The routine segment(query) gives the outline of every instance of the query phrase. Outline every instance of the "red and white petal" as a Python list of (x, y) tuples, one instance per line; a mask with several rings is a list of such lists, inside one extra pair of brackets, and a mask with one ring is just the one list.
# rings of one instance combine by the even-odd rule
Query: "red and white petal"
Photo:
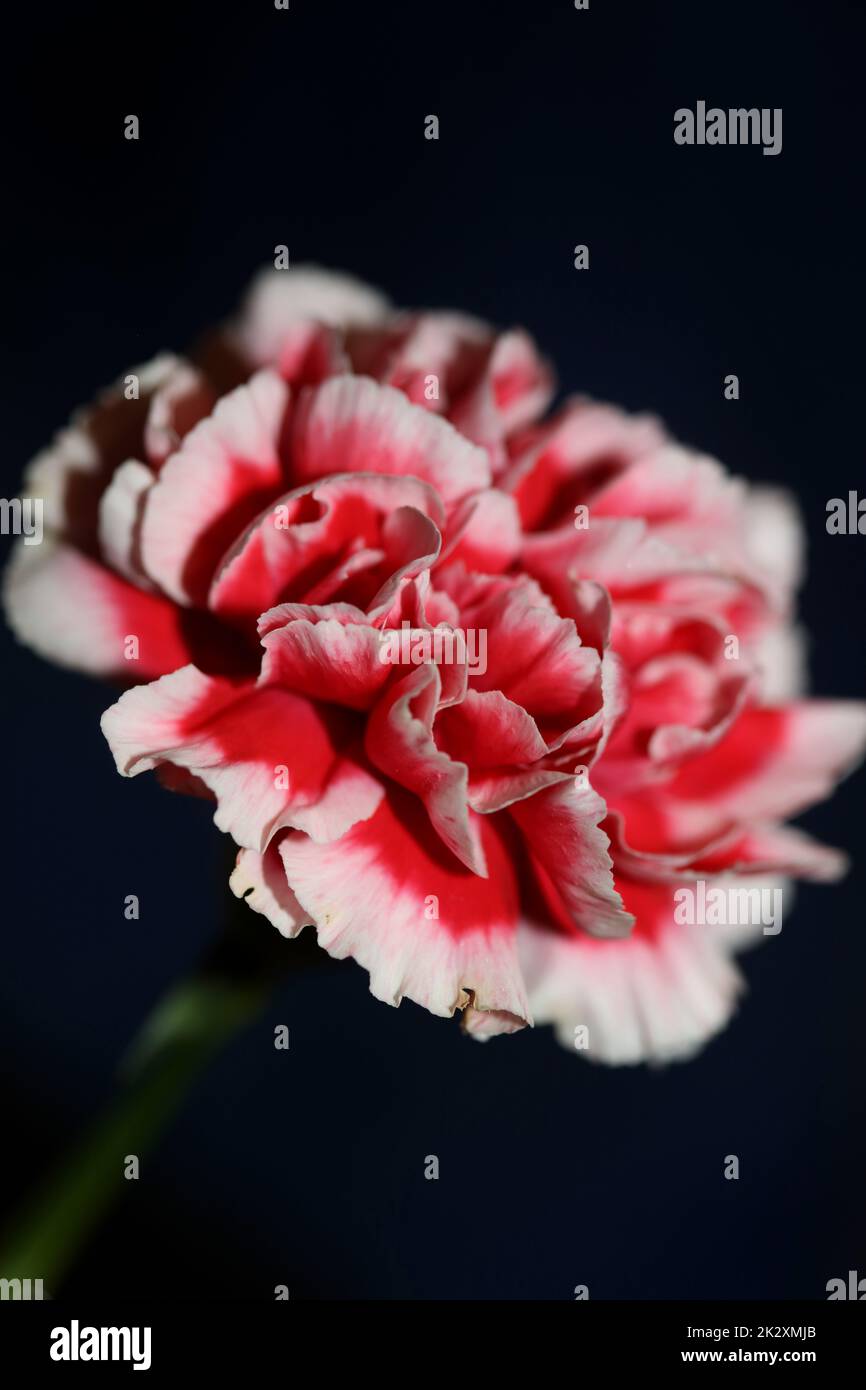
[(294, 621), (303, 619), (311, 623), (333, 620), (339, 621), (341, 625), (352, 625), (369, 626), (369, 619), (365, 612), (354, 605), (342, 602), (314, 605), (297, 602), (285, 602), (261, 614), (257, 623), (258, 635), (262, 637), (281, 628)]
[[(345, 620), (345, 614), (332, 614), (331, 606), (321, 609), (323, 616), (317, 617), (315, 609), (305, 609), (300, 605), (283, 605), (265, 616), (269, 624), (262, 638), (265, 654), (262, 665), (262, 680), (301, 693), (310, 699), (356, 710), (369, 710), (392, 677), (393, 668), (384, 661), (381, 634), (363, 621)], [(299, 617), (282, 622), (285, 610), (311, 612), (315, 618)]]
[(669, 768), (688, 759), (698, 759), (719, 743), (741, 715), (752, 689), (750, 673), (740, 673), (722, 680), (685, 655), (652, 663), (645, 673), (648, 681), (636, 693), (636, 681), (632, 686), (632, 708), (622, 721), (616, 736), (616, 742), (632, 740), (631, 759), (627, 748), (622, 765), (619, 760), (619, 749), (610, 744), (608, 755), (609, 765), (634, 784), (657, 780), (658, 769), (663, 766)]
[(377, 328), (354, 330), (348, 334), (347, 343), (354, 371), (400, 389), (412, 402), (436, 413), (449, 413), (453, 394), (464, 390), (483, 368), (489, 353), (492, 331), (487, 324), (462, 314), (434, 311), (398, 315)]
[(436, 724), (437, 744), (452, 757), (464, 761), (473, 769), (492, 768), (533, 762), (545, 756), (547, 747), (534, 720), (521, 706), (510, 700), (500, 691), (480, 691), (470, 688), (462, 702), (440, 712)]
[(625, 472), (636, 459), (662, 445), (667, 438), (659, 423), (649, 416), (630, 416), (618, 408), (577, 397), (568, 402), (550, 424), (533, 433), (516, 455), (500, 485), (516, 497), (525, 531), (571, 523), (576, 503), (589, 504), (600, 486)]
[(301, 834), (287, 834), (279, 845), (291, 889), (316, 923), (319, 943), (335, 958), (353, 957), (370, 972), (370, 988), (375, 997), (396, 1006), (406, 996), (442, 1017), (468, 1005), (491, 1018), (491, 1031), (507, 1031), (531, 1021), (516, 957), (514, 931), (518, 909), (518, 889), (508, 850), (491, 818), (482, 818), (479, 828), (491, 874), (485, 881), (462, 866), (438, 839), (420, 803), (412, 795), (395, 790), (381, 803), (374, 816), (331, 845), (317, 845)]
[(612, 637), (620, 663), (629, 671), (629, 706), (609, 743), (607, 758), (598, 773), (608, 787), (634, 785), (658, 780), (658, 766), (700, 755), (719, 741), (732, 726), (754, 689), (753, 674), (747, 656), (733, 663), (725, 659), (727, 638), (722, 623), (650, 605), (622, 605), (614, 613)]
[(279, 850), (279, 837), (274, 837), (263, 853), (241, 848), (237, 856), (236, 864), (229, 881), (229, 886), (236, 897), (244, 899), (252, 910), (263, 915), (285, 937), (294, 938), (305, 925), (310, 925), (309, 917), (290, 890)]
[(191, 772), (213, 792), (218, 804), (214, 823), (243, 847), (263, 851), (272, 835), (283, 826), (301, 828), (314, 837), (338, 838), (358, 819), (371, 815), (383, 795), (381, 785), (349, 754), (353, 730), (320, 710), (312, 702), (285, 690), (206, 676), (191, 665), (161, 680), (128, 692), (103, 715), (102, 727), (122, 776), (134, 776), (165, 761)]
[[(459, 612), (448, 594), (432, 589), (430, 570), (420, 566), (416, 575), (406, 575), (395, 585), (385, 586), (390, 589), (390, 601), (384, 602), (378, 600), (367, 609), (367, 620), (383, 631), (408, 627), (429, 632), (433, 624), (442, 627), (451, 627), (459, 622)], [(465, 672), (466, 662), (461, 662), (461, 667)]]
[(760, 575), (767, 590), (780, 610), (785, 611), (802, 580), (805, 567), (805, 540), (802, 521), (796, 500), (784, 490), (766, 487), (751, 487), (748, 494), (748, 505), (744, 508), (745, 544), (756, 570)]
[(490, 484), (489, 464), (483, 451), (464, 438), (446, 421), (410, 403), (402, 393), (363, 377), (343, 376), (330, 379), (319, 388), (302, 393), (292, 427), (292, 470), (296, 484), (337, 472), (371, 472), (419, 478), (433, 486), (447, 506)]
[(610, 1064), (661, 1063), (689, 1058), (727, 1024), (745, 985), (720, 936), (709, 927), (676, 925), (672, 885), (631, 885), (620, 882), (624, 902), (637, 919), (635, 931), (627, 940), (601, 941), (545, 930), (536, 923), (522, 923), (519, 935), (520, 958), (535, 1021), (553, 1024), (559, 1041), (577, 1054)]
[(492, 346), (488, 360), (476, 383), (459, 396), (450, 412), (450, 418), (465, 436), (486, 448), (500, 467), (504, 462), (504, 444), (509, 435), (528, 425), (544, 412), (554, 392), (555, 382), (552, 370), (540, 355), (531, 337), (521, 330), (512, 330), (498, 336)]
[(807, 657), (807, 636), (803, 628), (773, 622), (749, 642), (748, 652), (755, 669), (762, 703), (775, 704), (798, 700), (806, 693), (808, 686)]
[(18, 639), (49, 661), (94, 675), (116, 678), (124, 682), (149, 681), (188, 663), (191, 653), (178, 608), (162, 596), (145, 592), (69, 546), (45, 539), (38, 548), (16, 544), (4, 578), (4, 602), (7, 618)]
[(584, 779), (570, 778), (513, 803), (507, 811), (520, 830), (529, 853), (533, 868), (545, 895), (561, 904), (570, 925), (593, 936), (620, 937), (628, 934), (634, 923), (614, 885), (608, 838), (599, 825), (607, 813), (605, 803)]
[(138, 379), (138, 395), (128, 399), (126, 376), (104, 391), (93, 405), (76, 413), (69, 426), (59, 431), (51, 445), (37, 456), (27, 467), (23, 492), (28, 496), (42, 498), (44, 529), (94, 554), (97, 546), (99, 501), (114, 472), (125, 460), (142, 454), (144, 427), (153, 394), (181, 368), (180, 359), (164, 353), (148, 363), (132, 368), (127, 375)]
[(611, 479), (591, 500), (592, 516), (638, 517), (661, 529), (676, 532), (672, 543), (691, 549), (695, 541), (709, 541), (712, 550), (713, 540), (729, 542), (731, 528), (737, 528), (744, 515), (743, 507), (747, 494), (745, 482), (728, 474), (717, 461), (673, 444), (666, 444), (634, 460), (629, 468)]
[(144, 450), (147, 461), (154, 471), (158, 471), (193, 427), (210, 414), (216, 404), (217, 394), (201, 371), (190, 363), (178, 360), (172, 369), (156, 388), (150, 400), (144, 427)]
[(317, 385), (330, 376), (343, 373), (350, 369), (350, 364), (343, 345), (342, 335), (337, 329), (312, 321), (302, 321), (288, 328), (283, 338), (275, 364), (278, 374), (295, 389), (308, 385)]
[(369, 619), (378, 627), (381, 644), (380, 659), (402, 678), (407, 672), (416, 672), (419, 666), (434, 666), (438, 674), (439, 686), (435, 703), (438, 711), (463, 701), (467, 691), (469, 670), (474, 668), (473, 662), (483, 666), (483, 655), (479, 655), (472, 641), (473, 634), (465, 635), (444, 621), (432, 628), (426, 620), (426, 595), (420, 592), (421, 582), (428, 577), (425, 571), (417, 580), (409, 578), (402, 586), (389, 612), (383, 615), (378, 608), (371, 608)]
[(376, 324), (388, 314), (388, 301), (378, 291), (349, 276), (330, 272), (314, 266), (300, 266), (289, 271), (265, 270), (258, 275), (249, 291), (233, 333), (238, 345), (250, 361), (258, 366), (276, 365), (289, 333), (300, 320), (311, 320), (345, 330), (353, 325)]
[(842, 852), (819, 843), (802, 831), (786, 825), (760, 824), (728, 831), (702, 845), (679, 850), (637, 850), (630, 842), (626, 819), (621, 812), (612, 812), (605, 821), (616, 871), (634, 882), (679, 882), (725, 875), (767, 875), (831, 883), (843, 876), (847, 869), (847, 857)]
[(469, 571), (478, 571), (489, 574), (500, 573), (508, 569), (519, 554), (521, 539), (519, 518), (514, 500), (505, 493), (495, 489), (486, 489), (467, 500), (453, 517), (449, 531), (449, 544), (442, 557), (442, 563), (460, 563)]
[(835, 882), (846, 874), (849, 860), (844, 852), (822, 844), (797, 828), (784, 825), (756, 825), (730, 837), (709, 852), (693, 858), (688, 869), (692, 878), (713, 873), (783, 876), (818, 882)]
[(470, 817), (467, 801), (467, 767), (436, 748), (432, 728), (441, 692), (439, 672), (434, 664), (425, 664), (417, 667), (389, 686), (372, 709), (366, 726), (365, 747), (368, 757), (380, 771), (420, 798), (426, 807), (432, 825), (453, 854), (473, 872), (486, 877), (487, 870), (476, 821)]
[(731, 821), (740, 823), (788, 818), (828, 796), (838, 782), (862, 759), (866, 742), (866, 704), (854, 701), (808, 700), (787, 706), (746, 709), (722, 740), (704, 755), (685, 763), (668, 787), (668, 796), (675, 818), (691, 815), (699, 835), (707, 833), (706, 826)]
[(463, 700), (438, 713), (435, 729), (436, 745), (453, 760), (465, 763), (469, 770), (467, 800), (474, 811), (489, 813), (502, 809), (512, 802), (563, 779), (565, 774), (539, 766), (539, 761), (547, 755), (547, 746), (531, 716), (498, 691), (480, 692), (469, 688)]
[(153, 471), (138, 460), (128, 460), (117, 469), (99, 503), (99, 542), (102, 556), (114, 570), (142, 588), (153, 587), (142, 568), (140, 558), (140, 529), (145, 497), (155, 480)]
[(646, 521), (657, 538), (676, 551), (699, 556), (708, 567), (736, 577), (762, 591), (770, 605), (780, 610), (788, 605), (800, 569), (800, 540), (794, 512), (781, 496), (750, 489), (742, 479), (731, 477), (717, 461), (669, 444), (637, 460), (627, 472), (614, 479), (592, 499), (591, 517), (638, 517)]
[[(382, 535), (382, 570), (389, 575), (369, 601), (370, 620), (378, 624), (400, 601), (402, 594), (427, 574), (438, 558), (441, 544), (441, 533), (431, 520), (413, 507), (401, 507), (384, 521)], [(349, 593), (359, 602), (365, 601), (364, 585), (360, 590), (354, 578), (350, 578), (347, 585)]]
[(289, 389), (274, 373), (262, 372), (220, 400), (211, 416), (197, 425), (165, 464), (147, 498), (141, 529), (141, 556), (147, 574), (181, 604), (203, 603), (220, 559), (253, 517), (280, 491), (283, 480), (280, 450), (289, 408)]
[(598, 711), (602, 694), (599, 652), (581, 645), (573, 620), (561, 618), (536, 582), (526, 578), (443, 575), (439, 580), (460, 608), (461, 626), (486, 634), (486, 670), (473, 672), (473, 688), (480, 690), (499, 690), (534, 717), (551, 750), (559, 746), (577, 724)]
[(304, 386), (317, 385), (328, 377), (350, 371), (350, 362), (345, 350), (343, 331), (314, 319), (302, 318), (286, 324), (279, 337), (278, 344), (269, 344), (271, 350), (258, 354), (254, 346), (241, 341), (231, 326), (215, 333), (202, 346), (200, 356), (209, 377), (219, 385), (221, 394), (243, 383), (255, 368), (270, 367), (295, 391)]
[[(526, 537), (521, 554), (522, 566), (556, 599), (566, 578), (572, 583), (588, 580), (601, 585), (614, 595), (625, 595), (682, 577), (696, 584), (703, 582), (710, 568), (700, 557), (676, 550), (651, 531), (641, 519), (598, 517), (585, 529), (564, 528)], [(691, 599), (700, 612), (700, 590), (693, 589), (684, 598)]]
[(311, 601), (310, 594), (321, 592), (326, 584), (332, 593), (359, 576), (370, 575), (371, 596), (376, 594), (385, 577), (419, 559), (431, 564), (439, 550), (439, 527), (445, 522), (441, 503), (432, 488), (414, 478), (394, 478), (373, 474), (345, 474), (307, 484), (279, 497), (255, 520), (226, 555), (211, 587), (208, 606), (224, 617), (256, 617), (282, 601)]

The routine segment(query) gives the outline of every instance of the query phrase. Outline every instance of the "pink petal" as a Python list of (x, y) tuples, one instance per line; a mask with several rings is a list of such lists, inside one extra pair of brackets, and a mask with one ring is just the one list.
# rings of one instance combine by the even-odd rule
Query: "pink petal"
[(640, 787), (649, 782), (658, 782), (659, 767), (704, 754), (724, 737), (739, 716), (755, 686), (748, 660), (726, 661), (726, 635), (721, 624), (662, 607), (620, 605), (615, 612), (612, 638), (618, 657), (629, 672), (629, 706), (607, 747), (606, 757), (598, 772), (598, 785), (603, 794)]

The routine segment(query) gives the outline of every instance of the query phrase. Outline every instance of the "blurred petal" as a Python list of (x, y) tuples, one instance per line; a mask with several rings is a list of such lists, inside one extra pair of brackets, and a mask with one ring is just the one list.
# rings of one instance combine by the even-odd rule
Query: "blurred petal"
[(98, 676), (111, 676), (124, 682), (149, 680), (183, 666), (191, 657), (179, 610), (167, 599), (143, 591), (68, 546), (44, 540), (40, 546), (16, 545), (4, 579), (4, 602), (9, 623), (19, 640), (47, 659)]
[(330, 379), (319, 389), (303, 394), (294, 419), (292, 452), (294, 480), (297, 484), (333, 473), (358, 472), (414, 476), (432, 485), (447, 505), (489, 485), (489, 467), (485, 454), (445, 421), (411, 404), (401, 393), (389, 387), (383, 387), (366, 378), (344, 376)]

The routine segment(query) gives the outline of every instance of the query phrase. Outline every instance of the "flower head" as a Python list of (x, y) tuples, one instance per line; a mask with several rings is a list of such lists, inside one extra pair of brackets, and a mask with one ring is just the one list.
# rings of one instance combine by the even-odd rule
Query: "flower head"
[(525, 332), (501, 333), (458, 313), (395, 314), (378, 294), (348, 279), (312, 270), (261, 276), (238, 319), (212, 337), (194, 362), (164, 355), (122, 382), (71, 424), (31, 466), (25, 490), (43, 498), (49, 537), (43, 547), (19, 547), (6, 581), (7, 612), (20, 637), (46, 656), (130, 686), (102, 720), (122, 774), (157, 768), (170, 785), (214, 798), (216, 822), (240, 847), (231, 887), (289, 937), (311, 922), (325, 950), (360, 961), (378, 998), (396, 1004), (405, 996), (444, 1016), (462, 1009), (465, 1028), (480, 1037), (551, 1021), (565, 1043), (612, 1062), (687, 1055), (726, 1023), (741, 987), (733, 951), (764, 930), (761, 919), (681, 921), (681, 891), (702, 882), (721, 892), (841, 873), (844, 860), (783, 822), (827, 794), (866, 742), (862, 705), (803, 699), (792, 602), (800, 571), (798, 522), (788, 499), (731, 478), (719, 464), (676, 445), (654, 419), (574, 398), (547, 419), (552, 373)]

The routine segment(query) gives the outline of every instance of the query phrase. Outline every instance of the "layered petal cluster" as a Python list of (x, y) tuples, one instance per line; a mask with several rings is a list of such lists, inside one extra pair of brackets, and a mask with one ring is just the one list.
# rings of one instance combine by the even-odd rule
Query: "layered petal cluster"
[(548, 1021), (568, 1047), (611, 1063), (687, 1056), (727, 1022), (742, 986), (734, 951), (763, 932), (761, 923), (682, 924), (674, 907), (682, 885), (784, 884), (793, 876), (832, 880), (845, 861), (784, 822), (829, 793), (866, 743), (866, 709), (852, 702), (805, 699), (793, 603), (801, 568), (798, 519), (787, 497), (751, 487), (671, 440), (657, 421), (576, 397), (546, 417), (554, 379), (531, 339), (455, 313), (397, 313), (372, 289), (314, 269), (262, 275), (238, 315), (188, 360), (166, 355), (124, 377), (32, 463), (23, 491), (44, 501), (47, 541), (17, 548), (6, 579), (6, 611), (19, 637), (45, 656), (128, 686), (102, 723), (121, 774), (157, 769), (169, 786), (213, 798), (216, 823), (239, 847), (231, 888), (288, 937), (312, 923), (323, 948), (367, 968), (374, 996), (396, 1005), (404, 996), (445, 1017), (460, 1009), (466, 1030), (481, 1038)]

